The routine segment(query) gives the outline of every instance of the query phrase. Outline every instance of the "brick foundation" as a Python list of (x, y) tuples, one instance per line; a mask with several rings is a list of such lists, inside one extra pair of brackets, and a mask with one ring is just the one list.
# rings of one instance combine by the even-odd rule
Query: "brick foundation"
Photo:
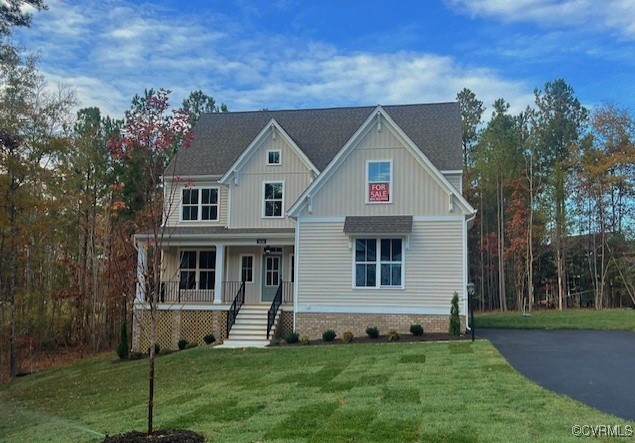
[[(391, 329), (396, 329), (399, 333), (408, 334), (412, 324), (419, 324), (423, 326), (424, 332), (448, 332), (449, 322), (449, 315), (405, 314), (363, 314), (341, 313), (296, 313), (296, 331), (302, 335), (309, 335), (311, 339), (321, 338), (324, 331), (334, 329), (340, 338), (345, 331), (350, 331), (356, 336), (366, 336), (366, 327), (375, 326), (380, 330), (380, 334), (385, 334)], [(461, 330), (465, 331), (465, 317), (461, 315)]]

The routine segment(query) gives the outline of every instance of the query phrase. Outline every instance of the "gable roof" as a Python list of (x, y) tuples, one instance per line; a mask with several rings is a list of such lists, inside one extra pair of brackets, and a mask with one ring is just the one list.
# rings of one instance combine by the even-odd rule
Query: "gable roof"
[(429, 158), (399, 126), (380, 104), (378, 105), (369, 116), (316, 179), (308, 186), (292, 206), (287, 210), (287, 216), (296, 217), (301, 209), (308, 205), (311, 213), (311, 197), (314, 192), (319, 192), (324, 183), (328, 181), (366, 134), (374, 125), (378, 125), (377, 130), (384, 126), (394, 134), (413, 155), (414, 159), (431, 174), (432, 178), (448, 193), (450, 211), (452, 211), (455, 198), (466, 214), (475, 214), (475, 210), (441, 172), (441, 171)]
[[(203, 114), (194, 129), (194, 138), (191, 146), (177, 154), (166, 170), (166, 175), (194, 176), (199, 175), (224, 175), (272, 119), (278, 123), (318, 170), (323, 170), (376, 108), (375, 106), (361, 107), (217, 113)], [(462, 170), (461, 139), (461, 123), (458, 103), (447, 103), (383, 106), (382, 108), (435, 165), (440, 170)]]

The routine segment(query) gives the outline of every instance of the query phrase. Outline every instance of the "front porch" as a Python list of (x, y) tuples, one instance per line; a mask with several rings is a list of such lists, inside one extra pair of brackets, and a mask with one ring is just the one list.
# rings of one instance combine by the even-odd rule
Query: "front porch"
[[(178, 229), (168, 238), (159, 243), (155, 250), (161, 254), (160, 282), (157, 309), (165, 315), (171, 312), (172, 326), (163, 325), (160, 329), (172, 329), (172, 334), (183, 334), (188, 328), (175, 327), (184, 319), (198, 323), (194, 318), (207, 318), (202, 329), (213, 330), (217, 340), (235, 339), (232, 335), (252, 338), (268, 342), (272, 337), (283, 310), (291, 313), (294, 300), (294, 276), (295, 268), (294, 245), (295, 236), (293, 230), (258, 231), (247, 233), (243, 230), (215, 230), (207, 235), (200, 235), (197, 231), (210, 229), (191, 228), (187, 230)], [(138, 253), (136, 309), (142, 311), (148, 309), (147, 248), (156, 242), (136, 236)], [(170, 336), (162, 340), (173, 344), (179, 338)], [(249, 321), (250, 313), (256, 313), (260, 318)], [(240, 309), (244, 306), (244, 314), (239, 317)]]

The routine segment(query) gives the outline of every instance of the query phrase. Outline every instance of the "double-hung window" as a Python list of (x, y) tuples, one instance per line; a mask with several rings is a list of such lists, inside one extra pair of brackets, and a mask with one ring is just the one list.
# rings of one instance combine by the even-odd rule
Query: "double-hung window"
[(283, 217), (284, 191), (284, 182), (264, 182), (263, 191), (264, 189), (263, 210), (263, 217), (279, 218)]
[(197, 251), (189, 250), (180, 252), (179, 281), (179, 289), (214, 289), (215, 283), (215, 251)]
[(218, 221), (219, 192), (218, 188), (188, 188), (182, 190), (182, 210), (181, 212), (183, 221)]
[(354, 279), (356, 288), (375, 287), (383, 287), (388, 288), (392, 287), (403, 288), (403, 240), (400, 238), (359, 238), (355, 240), (355, 262)]
[(367, 180), (366, 193), (366, 203), (372, 204), (377, 203), (392, 203), (392, 177), (393, 173), (391, 160), (383, 160), (381, 161), (368, 161), (366, 175)]

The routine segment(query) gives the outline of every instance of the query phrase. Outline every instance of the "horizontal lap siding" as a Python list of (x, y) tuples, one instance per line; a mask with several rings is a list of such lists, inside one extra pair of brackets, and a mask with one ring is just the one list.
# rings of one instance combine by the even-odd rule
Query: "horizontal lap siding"
[(193, 186), (198, 187), (219, 187), (219, 221), (200, 221), (196, 222), (188, 221), (184, 222), (180, 221), (180, 209), (182, 197), (182, 189), (186, 187), (184, 182), (174, 184), (168, 183), (165, 184), (165, 199), (164, 214), (167, 215), (167, 226), (173, 226), (177, 225), (184, 226), (227, 226), (228, 204), (228, 188), (215, 182), (188, 182), (189, 187)]
[(410, 239), (410, 248), (406, 250), (405, 269), (405, 289), (352, 289), (352, 254), (349, 239), (343, 232), (343, 222), (323, 223), (300, 222), (300, 239), (298, 304), (312, 304), (312, 311), (319, 311), (319, 305), (340, 306), (385, 306), (423, 308), (449, 308), (452, 295), (454, 291), (461, 293), (463, 288), (462, 231), (462, 223), (459, 219), (451, 221), (415, 221)]

